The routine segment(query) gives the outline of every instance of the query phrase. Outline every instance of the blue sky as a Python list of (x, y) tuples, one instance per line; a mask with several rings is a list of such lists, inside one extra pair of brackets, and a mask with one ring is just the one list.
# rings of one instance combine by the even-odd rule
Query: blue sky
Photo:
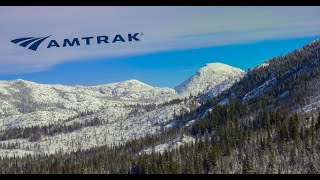
[[(137, 79), (150, 85), (164, 87), (173, 87), (192, 75), (207, 63), (214, 62), (222, 62), (245, 70), (255, 66), (270, 58), (283, 54), (298, 48), (311, 41), (320, 37), (320, 7), (0, 7), (0, 69), (0, 80), (24, 79), (41, 83), (54, 83), (72, 85), (94, 85), (133, 79)], [(107, 46), (89, 46), (49, 49), (41, 45), (36, 52), (24, 48), (10, 42), (12, 39), (24, 37), (44, 37), (50, 35), (54, 39), (60, 40), (66, 38), (130, 33), (131, 32), (144, 32), (143, 39), (137, 43), (111, 44)]]
[(34, 73), (14, 75), (0, 75), (0, 79), (23, 79), (43, 83), (52, 83), (74, 85), (94, 85), (122, 81), (130, 79), (137, 79), (150, 85), (162, 87), (173, 87), (194, 74), (207, 63), (216, 62), (221, 62), (246, 70), (264, 62), (265, 60), (279, 55), (283, 55), (295, 49), (299, 48), (313, 40), (320, 38), (320, 36), (315, 37), (299, 38), (274, 40), (262, 41), (251, 43), (213, 47), (174, 51), (170, 51), (120, 58), (116, 58), (112, 60), (103, 58), (72, 62), (57, 65), (46, 71)]

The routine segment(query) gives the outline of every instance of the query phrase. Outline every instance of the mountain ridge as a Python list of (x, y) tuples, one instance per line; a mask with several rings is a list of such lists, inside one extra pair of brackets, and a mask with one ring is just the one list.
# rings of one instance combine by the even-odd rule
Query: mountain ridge
[[(208, 94), (208, 97), (214, 97), (237, 81), (229, 79), (240, 74), (226, 74), (221, 68), (222, 64), (216, 64), (198, 71), (208, 71), (214, 73), (201, 73), (204, 79), (208, 80), (216, 78), (214, 82), (207, 84), (205, 88), (201, 88), (195, 93), (189, 91), (179, 95), (174, 88), (154, 87), (134, 79), (130, 79), (125, 81), (93, 86), (67, 86), (59, 84), (40, 84), (30, 81), (19, 79), (11, 81), (0, 81), (0, 131), (19, 131), (26, 128), (33, 129), (54, 127), (59, 129), (62, 125), (81, 128), (75, 131), (67, 132), (62, 135), (58, 133), (50, 136), (37, 137), (36, 143), (27, 138), (18, 139), (10, 138), (4, 141), (0, 141), (0, 146), (4, 143), (18, 142), (23, 144), (15, 154), (13, 150), (10, 155), (17, 155), (32, 154), (36, 151), (25, 150), (35, 144), (41, 148), (43, 152), (51, 154), (60, 150), (67, 152), (78, 150), (72, 145), (75, 141), (78, 143), (83, 144), (81, 149), (85, 149), (105, 145), (120, 144), (135, 138), (143, 137), (148, 134), (152, 134), (163, 131), (166, 128), (175, 126), (177, 121), (181, 121), (180, 115), (193, 111), (203, 102), (195, 97), (200, 92)], [(218, 74), (221, 70), (220, 76), (206, 77), (214, 74)], [(234, 68), (229, 66), (227, 72)], [(202, 81), (199, 86), (203, 85)]]
[[(53, 169), (47, 172), (55, 172), (58, 167), (47, 163), (56, 160), (61, 164), (70, 163), (58, 172), (73, 171), (69, 165), (81, 168), (81, 173), (88, 170), (94, 172), (101, 173), (101, 167), (105, 168), (105, 162), (111, 162), (105, 172), (109, 173), (111, 169), (117, 173), (154, 173), (163, 172), (172, 173), (171, 166), (178, 167), (174, 170), (180, 173), (288, 173), (318, 173), (319, 136), (320, 130), (320, 114), (316, 116), (310, 112), (319, 113), (320, 105), (319, 87), (320, 83), (320, 41), (316, 41), (286, 55), (273, 58), (241, 75), (230, 77), (226, 76), (224, 81), (211, 87), (206, 88), (206, 77), (212, 78), (211, 68), (202, 68), (195, 76), (190, 78), (181, 85), (180, 99), (174, 99), (161, 104), (148, 103), (142, 104), (127, 103), (130, 101), (118, 101), (95, 112), (74, 112), (73, 116), (60, 118), (64, 115), (69, 115), (78, 109), (61, 107), (54, 107), (57, 109), (25, 113), (21, 116), (17, 115), (4, 118), (0, 118), (1, 128), (6, 127), (5, 131), (0, 130), (0, 156), (14, 157), (4, 166), (7, 172), (11, 172), (11, 164), (15, 164), (17, 156), (23, 156), (27, 154), (43, 156), (30, 156), (33, 166), (21, 165), (19, 171), (31, 172), (24, 167), (37, 167), (37, 171), (43, 171), (43, 166)], [(73, 97), (71, 92), (62, 92), (62, 97), (75, 98), (72, 104), (84, 103), (81, 98), (86, 90), (82, 89)], [(119, 87), (130, 85), (138, 87), (149, 87), (136, 81), (129, 80), (128, 82), (120, 83)], [(187, 97), (188, 90), (193, 88), (195, 92), (202, 91), (199, 95)], [(28, 122), (33, 125), (37, 122), (37, 127), (28, 127)], [(59, 156), (47, 156), (56, 152)], [(24, 162), (30, 158), (22, 159), (18, 162)], [(28, 95), (28, 89), (24, 89), (24, 93)], [(37, 163), (44, 158), (42, 165)], [(199, 80), (199, 84), (194, 84), (195, 80)], [(30, 99), (21, 99), (30, 103)], [(110, 88), (119, 85), (114, 83)], [(162, 163), (165, 155), (166, 163)], [(203, 87), (197, 89), (200, 83)], [(72, 157), (68, 152), (74, 152)], [(95, 166), (96, 161), (101, 164)], [(24, 128), (19, 128), (22, 123)]]
[(221, 63), (216, 62), (212, 63), (208, 63), (203, 67), (198, 70), (196, 74), (190, 77), (186, 80), (175, 87), (174, 89), (180, 94), (196, 95), (199, 93), (206, 91), (210, 87), (211, 87), (215, 86), (228, 79), (234, 78), (234, 77), (243, 75), (245, 72), (239, 68), (237, 68)]
[[(130, 79), (122, 81), (109, 83), (90, 86), (78, 85), (49, 84), (38, 83), (31, 81), (22, 79), (10, 80), (6, 81), (1, 79), (0, 83), (18, 84), (20, 83), (36, 85), (50, 86), (57, 87), (55, 86), (62, 87), (68, 87), (72, 88), (76, 87), (91, 88), (119, 88), (117, 89), (125, 88), (130, 89), (130, 87), (144, 89), (148, 90), (155, 89), (169, 91), (173, 93), (181, 94), (185, 94), (185, 96), (193, 95), (193, 96), (205, 91), (210, 87), (213, 87), (218, 84), (225, 80), (233, 78), (245, 74), (245, 72), (238, 68), (230, 66), (229, 65), (217, 62), (208, 63), (203, 67), (198, 70), (196, 74), (190, 77), (186, 80), (179, 84), (174, 88), (166, 87), (159, 87), (153, 86), (135, 79)], [(196, 92), (192, 92), (192, 91), (196, 85)], [(212, 75), (214, 77), (208, 77)], [(200, 82), (202, 84), (196, 84)]]

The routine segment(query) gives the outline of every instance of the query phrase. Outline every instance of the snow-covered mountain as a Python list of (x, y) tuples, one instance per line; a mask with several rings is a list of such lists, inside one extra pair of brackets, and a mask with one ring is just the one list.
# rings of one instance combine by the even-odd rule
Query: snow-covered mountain
[(122, 100), (133, 100), (146, 101), (150, 101), (154, 102), (156, 101), (167, 100), (171, 98), (176, 97), (176, 93), (173, 89), (169, 88), (163, 88), (153, 87), (137, 80), (129, 80), (118, 83), (114, 83), (105, 85), (96, 86), (91, 88), (97, 89), (98, 88), (100, 92), (107, 95), (107, 96)]
[[(112, 145), (122, 143), (134, 138), (142, 137), (148, 134), (159, 132), (164, 128), (170, 127), (174, 124), (176, 115), (191, 111), (194, 106), (193, 99), (184, 100), (191, 95), (204, 94), (206, 98), (212, 98), (228, 88), (240, 78), (245, 73), (241, 70), (221, 63), (211, 63), (199, 70), (197, 74), (175, 88), (176, 89), (153, 87), (137, 80), (129, 80), (121, 82), (95, 86), (72, 86), (41, 84), (23, 80), (5, 81), (0, 81), (0, 129), (3, 133), (19, 129), (20, 128), (43, 127), (58, 128), (56, 127), (67, 126), (75, 130), (69, 130), (65, 132), (55, 131), (57, 132), (49, 135), (40, 135), (37, 140), (32, 140), (28, 137), (17, 138), (7, 137), (0, 141), (0, 155), (18, 155), (40, 153), (54, 153), (60, 150), (67, 152), (74, 150), (106, 145)], [(6, 149), (8, 144), (17, 144), (11, 150)], [(87, 125), (97, 120), (100, 122), (93, 125)], [(195, 106), (200, 106), (199, 101)]]
[(175, 90), (180, 94), (189, 96), (190, 95), (194, 96), (200, 93), (202, 93), (209, 90), (224, 81), (244, 74), (246, 73), (242, 70), (225, 64), (219, 63), (209, 63), (204, 67), (199, 70), (195, 75), (187, 79), (187, 80), (175, 87)]

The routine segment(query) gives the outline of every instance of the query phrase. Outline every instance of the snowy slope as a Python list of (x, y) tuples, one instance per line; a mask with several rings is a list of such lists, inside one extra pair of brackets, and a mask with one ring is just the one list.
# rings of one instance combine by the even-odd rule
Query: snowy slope
[(169, 142), (168, 142), (161, 144), (158, 145), (153, 148), (149, 148), (142, 151), (144, 152), (140, 152), (140, 154), (145, 153), (150, 154), (153, 152), (151, 151), (158, 152), (162, 153), (167, 150), (166, 151), (179, 148), (180, 146), (192, 143), (194, 143), (195, 139), (194, 137), (183, 134), (183, 136), (181, 137), (179, 137)]
[(200, 97), (201, 97), (203, 101), (208, 100), (206, 99), (211, 99), (215, 97), (220, 93), (228, 89), (235, 83), (241, 80), (244, 76), (242, 73), (241, 75), (225, 80), (219, 84), (215, 85), (217, 86), (209, 87), (208, 90), (203, 92)]
[[(71, 126), (75, 123), (85, 124), (98, 118), (102, 123), (94, 126), (85, 126), (70, 132), (62, 133), (58, 133), (51, 135), (41, 135), (37, 141), (30, 141), (30, 139), (12, 139), (0, 141), (0, 156), (24, 155), (28, 154), (47, 153), (51, 154), (61, 150), (65, 152), (105, 145), (115, 145), (123, 143), (134, 138), (138, 138), (153, 133), (160, 132), (167, 127), (171, 127), (175, 120), (175, 116), (190, 111), (200, 105), (198, 102), (196, 106), (190, 105), (192, 101), (183, 101), (184, 98), (202, 92), (205, 98), (213, 98), (224, 90), (228, 88), (239, 79), (244, 72), (239, 69), (219, 63), (212, 63), (199, 70), (197, 74), (174, 89), (153, 87), (137, 80), (129, 80), (121, 82), (94, 86), (72, 86), (40, 84), (19, 79), (14, 81), (0, 81), (0, 130), (3, 132), (8, 131), (13, 128), (22, 128), (38, 126), (47, 126), (60, 125)], [(8, 149), (7, 144), (12, 146)], [(78, 116), (83, 113), (86, 115)]]
[(226, 80), (242, 75), (245, 73), (243, 70), (224, 64), (220, 63), (209, 63), (204, 67), (199, 70), (196, 74), (185, 81), (179, 85), (175, 87), (175, 90), (180, 94), (185, 96), (189, 96), (190, 95), (194, 96), (200, 93), (207, 91), (212, 88)]

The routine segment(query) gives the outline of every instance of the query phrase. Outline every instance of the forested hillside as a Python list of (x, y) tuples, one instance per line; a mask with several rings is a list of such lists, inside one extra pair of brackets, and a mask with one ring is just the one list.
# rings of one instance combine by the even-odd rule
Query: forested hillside
[(272, 58), (261, 65), (256, 67), (251, 70), (249, 69), (245, 77), (225, 92), (220, 94), (216, 101), (220, 101), (227, 98), (234, 99), (242, 102), (247, 100), (251, 106), (259, 109), (265, 105), (269, 104), (268, 108), (271, 109), (290, 112), (298, 110), (309, 104), (314, 105), (308, 109), (303, 110), (314, 110), (319, 104), (317, 103), (320, 93), (319, 85), (320, 81), (320, 40), (316, 40), (308, 44), (303, 47), (283, 56)]
[[(232, 103), (222, 106), (218, 106), (205, 118), (199, 121), (191, 128), (173, 129), (164, 134), (148, 136), (142, 139), (132, 141), (120, 146), (110, 147), (105, 146), (84, 151), (79, 151), (69, 154), (58, 153), (54, 155), (48, 155), (28, 156), (21, 158), (1, 158), (0, 165), (0, 172), (3, 173), (319, 173), (319, 162), (320, 145), (319, 141), (320, 133), (320, 116), (311, 119), (311, 124), (307, 124), (305, 117), (297, 115), (289, 116), (274, 111), (261, 113), (255, 119), (244, 118), (249, 112), (246, 105), (239, 103)], [(143, 149), (172, 139), (183, 133), (190, 133), (196, 137), (195, 142), (170, 151), (166, 151), (163, 153), (150, 152), (152, 153), (142, 153)]]

